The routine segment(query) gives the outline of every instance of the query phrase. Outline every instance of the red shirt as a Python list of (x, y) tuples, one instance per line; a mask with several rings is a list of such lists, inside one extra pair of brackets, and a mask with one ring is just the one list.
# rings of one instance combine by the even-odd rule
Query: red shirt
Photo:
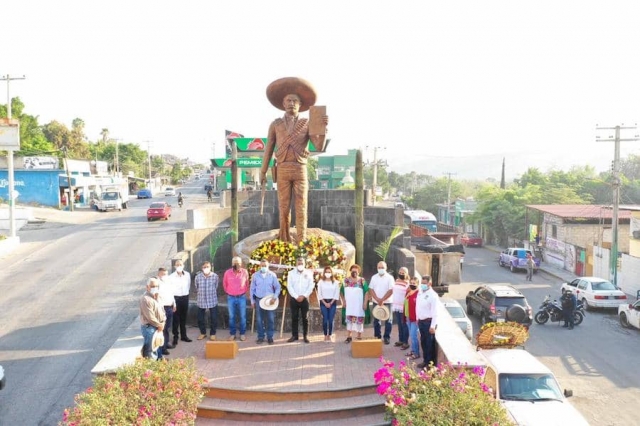
[(418, 291), (415, 291), (413, 294), (409, 295), (409, 292), (412, 290), (407, 290), (407, 293), (406, 298), (408, 301), (408, 314), (406, 311), (405, 314), (410, 322), (417, 322), (416, 307), (416, 300), (418, 295)]
[(235, 296), (244, 295), (249, 288), (249, 281), (247, 269), (241, 268), (236, 272), (231, 268), (226, 271), (223, 277), (223, 287), (226, 293), (231, 296)]

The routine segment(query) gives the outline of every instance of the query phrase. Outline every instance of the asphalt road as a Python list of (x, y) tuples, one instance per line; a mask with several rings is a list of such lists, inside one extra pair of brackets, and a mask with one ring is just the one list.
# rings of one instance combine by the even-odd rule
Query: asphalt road
[[(206, 204), (206, 196), (199, 182), (192, 182), (179, 189), (187, 196), (183, 209), (178, 208), (176, 197), (155, 196), (153, 200), (131, 200), (129, 210), (103, 213), (91, 211), (62, 212), (36, 211), (34, 215), (48, 217), (44, 223), (29, 225), (18, 232), (22, 243), (16, 252), (2, 258), (3, 267), (0, 271), (0, 361), (7, 375), (7, 387), (0, 392), (0, 425), (55, 425), (61, 420), (64, 409), (73, 405), (74, 395), (85, 390), (92, 382), (90, 371), (122, 332), (138, 316), (138, 300), (144, 289), (147, 277), (154, 275), (159, 266), (169, 267), (170, 259), (175, 252), (176, 231), (185, 227), (187, 207)], [(172, 217), (167, 221), (146, 222), (146, 209), (151, 201), (169, 201), (174, 208)]]
[[(562, 323), (533, 324), (530, 330), (530, 338), (524, 347), (537, 357), (554, 372), (563, 388), (573, 390), (574, 394), (570, 401), (585, 417), (591, 425), (598, 426), (638, 424), (637, 403), (640, 399), (640, 376), (637, 372), (637, 360), (640, 353), (640, 331), (624, 329), (619, 324), (616, 311), (610, 310), (588, 311), (582, 324), (571, 331), (561, 327)], [(463, 284), (451, 287), (449, 297), (456, 299), (465, 307), (465, 295), (481, 284), (488, 283), (512, 284), (525, 294), (535, 313), (545, 296), (549, 294), (554, 298), (559, 298), (561, 281), (547, 274), (539, 273), (535, 275), (532, 282), (525, 281), (525, 272), (512, 273), (506, 268), (500, 268), (497, 264), (497, 254), (487, 249), (467, 248), (463, 273)], [(474, 324), (474, 334), (481, 326), (477, 317), (471, 317)]]

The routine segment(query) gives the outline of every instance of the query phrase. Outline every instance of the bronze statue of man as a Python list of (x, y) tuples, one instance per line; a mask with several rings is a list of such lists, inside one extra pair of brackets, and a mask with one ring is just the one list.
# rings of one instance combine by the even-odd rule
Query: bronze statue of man
[[(299, 117), (299, 112), (307, 111), (316, 102), (316, 92), (312, 85), (304, 79), (289, 77), (274, 81), (267, 87), (267, 96), (270, 102), (277, 108), (285, 111), (284, 117), (278, 118), (271, 123), (268, 132), (268, 139), (264, 154), (263, 162), (260, 174), (260, 180), (263, 187), (266, 183), (266, 175), (271, 157), (275, 154), (276, 163), (273, 179), (277, 184), (280, 226), (278, 238), (283, 241), (293, 241), (290, 234), (291, 212), (291, 204), (292, 198), (295, 204), (297, 242), (306, 240), (308, 199), (307, 159), (309, 155), (308, 144), (310, 140), (317, 151), (324, 151), (325, 141), (324, 135), (309, 135), (309, 119)], [(328, 116), (322, 115), (321, 120), (326, 129), (328, 122)]]

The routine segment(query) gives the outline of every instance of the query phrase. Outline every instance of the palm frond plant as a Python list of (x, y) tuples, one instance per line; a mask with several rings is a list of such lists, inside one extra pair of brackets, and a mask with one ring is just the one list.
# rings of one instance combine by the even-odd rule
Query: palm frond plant
[(379, 245), (374, 248), (375, 253), (379, 256), (382, 261), (386, 261), (386, 259), (393, 241), (398, 237), (403, 234), (403, 228), (397, 225), (392, 231), (388, 238), (384, 241), (382, 241)]
[(214, 265), (215, 258), (217, 251), (221, 248), (228, 238), (237, 233), (231, 229), (218, 228), (211, 235), (209, 241), (209, 250), (210, 262)]

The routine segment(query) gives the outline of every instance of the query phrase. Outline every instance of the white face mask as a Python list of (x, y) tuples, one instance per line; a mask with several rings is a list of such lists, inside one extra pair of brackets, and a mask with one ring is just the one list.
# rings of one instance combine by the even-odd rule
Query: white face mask
[(304, 270), (304, 265), (297, 265), (297, 270), (301, 272)]
[(149, 292), (151, 295), (155, 295), (159, 293), (159, 288), (155, 287), (151, 288), (150, 288)]
[(387, 270), (383, 268), (379, 268), (378, 271), (379, 275), (384, 275), (386, 271)]
[(211, 269), (209, 268), (203, 268), (202, 270), (205, 275), (208, 275), (210, 273)]
[(330, 278), (331, 277), (331, 273), (324, 273), (324, 275), (326, 278)]
[(176, 266), (176, 271), (180, 273), (182, 273), (184, 269), (184, 267), (182, 266)]

